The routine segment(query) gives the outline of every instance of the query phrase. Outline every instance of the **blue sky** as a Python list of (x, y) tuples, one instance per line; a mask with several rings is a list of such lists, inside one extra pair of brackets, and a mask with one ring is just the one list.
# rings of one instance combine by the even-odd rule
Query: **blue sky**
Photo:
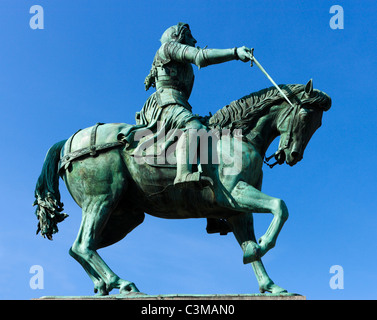
[[(316, 88), (324, 91), (332, 97), (333, 107), (323, 116), (323, 125), (313, 137), (306, 150), (304, 160), (294, 167), (282, 166), (264, 169), (263, 192), (284, 199), (290, 211), (290, 216), (281, 233), (275, 248), (264, 257), (264, 264), (274, 282), (292, 292), (303, 294), (309, 299), (377, 299), (376, 216), (375, 193), (377, 159), (375, 125), (377, 114), (375, 88), (377, 44), (375, 40), (377, 5), (376, 1), (220, 1), (92, 1), (1, 0), (0, 5), (0, 100), (1, 116), (0, 215), (0, 299), (29, 299), (47, 295), (88, 295), (93, 293), (92, 283), (80, 265), (68, 255), (68, 251), (76, 236), (81, 221), (81, 212), (61, 182), (62, 200), (69, 215), (52, 242), (35, 235), (37, 221), (32, 207), (34, 188), (47, 150), (56, 142), (67, 138), (79, 129), (101, 122), (119, 122), (134, 123), (135, 112), (139, 111), (150, 93), (145, 91), (143, 81), (149, 70), (162, 33), (168, 27), (180, 21), (189, 23), (199, 46), (213, 48), (230, 48), (244, 45), (255, 48), (254, 54), (278, 83), (305, 83), (312, 77)], [(225, 237), (206, 234), (206, 220), (167, 220), (146, 216), (145, 222), (117, 244), (98, 252), (118, 275), (135, 283), (141, 291), (151, 294), (184, 293), (257, 293), (258, 287), (251, 266), (242, 264), (242, 252), (232, 234)], [(271, 85), (260, 70), (238, 61), (196, 70), (195, 86), (190, 101), (196, 114), (206, 115), (217, 110), (231, 101)], [(36, 3), (44, 8), (44, 30), (31, 30), (29, 8)], [(344, 10), (344, 29), (331, 30), (329, 23), (332, 16), (329, 12), (332, 5), (341, 5)], [(28, 283), (32, 275), (29, 271), (32, 265), (41, 265), (44, 271), (44, 289), (33, 290)], [(338, 264), (344, 269), (344, 289), (332, 290), (329, 284), (331, 278), (330, 267)], [(256, 236), (261, 236), (267, 228), (272, 215), (255, 215)], [(271, 153), (275, 151), (277, 142), (271, 146)]]

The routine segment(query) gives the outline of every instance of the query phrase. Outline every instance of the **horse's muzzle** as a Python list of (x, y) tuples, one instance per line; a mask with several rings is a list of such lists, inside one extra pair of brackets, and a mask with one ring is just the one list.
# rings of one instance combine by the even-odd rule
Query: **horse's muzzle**
[(303, 155), (301, 151), (300, 152), (298, 148), (294, 148), (291, 150), (286, 150), (285, 154), (286, 156), (286, 163), (291, 166), (295, 165), (296, 164), (303, 159)]

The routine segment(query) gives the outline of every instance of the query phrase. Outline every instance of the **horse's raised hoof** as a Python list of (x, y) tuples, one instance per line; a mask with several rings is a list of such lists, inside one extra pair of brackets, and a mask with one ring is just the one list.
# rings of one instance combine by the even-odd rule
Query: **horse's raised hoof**
[(244, 252), (243, 261), (244, 264), (252, 263), (253, 262), (259, 259), (260, 259), (261, 255), (260, 254), (260, 246), (254, 242), (252, 241), (250, 241), (245, 244), (242, 244), (242, 248)]

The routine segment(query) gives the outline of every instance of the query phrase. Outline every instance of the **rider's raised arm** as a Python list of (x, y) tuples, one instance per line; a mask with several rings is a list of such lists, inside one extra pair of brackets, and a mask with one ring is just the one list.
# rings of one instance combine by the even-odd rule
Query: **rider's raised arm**
[(227, 49), (205, 49), (190, 47), (188, 47), (184, 54), (184, 59), (194, 64), (200, 68), (205, 67), (209, 65), (217, 64), (233, 60), (239, 60), (237, 53), (237, 48)]
[(233, 60), (241, 60), (245, 62), (250, 60), (250, 56), (247, 55), (253, 54), (251, 50), (245, 47), (237, 48), (237, 47), (229, 49), (202, 49), (198, 47), (194, 47), (176, 42), (171, 42), (163, 45), (161, 49), (164, 51), (164, 55), (172, 60), (185, 63), (189, 62), (194, 64), (200, 68), (208, 66), (208, 65), (217, 64)]

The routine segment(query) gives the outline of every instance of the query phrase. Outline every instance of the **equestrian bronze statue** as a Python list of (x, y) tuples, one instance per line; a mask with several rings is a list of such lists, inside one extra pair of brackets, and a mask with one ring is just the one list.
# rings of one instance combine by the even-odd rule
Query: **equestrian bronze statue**
[[(146, 89), (156, 88), (136, 116), (136, 124), (112, 123), (98, 123), (91, 127), (80, 130), (67, 139), (54, 144), (47, 153), (35, 191), (36, 214), (38, 219), (38, 232), (49, 239), (58, 231), (57, 225), (68, 216), (64, 213), (59, 191), (59, 179), (62, 178), (75, 202), (82, 208), (82, 222), (76, 239), (69, 252), (82, 266), (93, 281), (95, 293), (107, 296), (112, 289), (117, 288), (122, 295), (139, 291), (135, 284), (116, 275), (98, 254), (97, 250), (113, 244), (122, 239), (143, 221), (146, 213), (156, 217), (171, 219), (207, 218), (207, 232), (224, 234), (233, 233), (243, 252), (243, 263), (251, 264), (262, 293), (288, 294), (286, 290), (275, 284), (268, 275), (261, 259), (276, 243), (279, 234), (288, 216), (288, 210), (283, 200), (269, 196), (261, 191), (263, 163), (274, 157), (277, 165), (285, 163), (292, 166), (302, 160), (305, 149), (312, 135), (320, 127), (323, 113), (331, 108), (331, 98), (323, 92), (313, 88), (312, 79), (306, 85), (296, 84), (276, 85), (247, 95), (224, 106), (213, 115), (205, 116), (194, 115), (189, 100), (194, 81), (193, 64), (201, 68), (234, 60), (244, 62), (253, 61), (262, 68), (253, 56), (253, 49), (245, 47), (226, 49), (211, 49), (195, 47), (196, 42), (188, 24), (180, 23), (165, 31), (161, 39), (161, 45), (154, 58), (151, 70), (145, 81)], [(253, 213), (272, 213), (272, 220), (266, 232), (258, 241), (255, 237), (253, 223)], [(265, 152), (276, 137), (280, 137), (278, 150), (266, 160)]]

